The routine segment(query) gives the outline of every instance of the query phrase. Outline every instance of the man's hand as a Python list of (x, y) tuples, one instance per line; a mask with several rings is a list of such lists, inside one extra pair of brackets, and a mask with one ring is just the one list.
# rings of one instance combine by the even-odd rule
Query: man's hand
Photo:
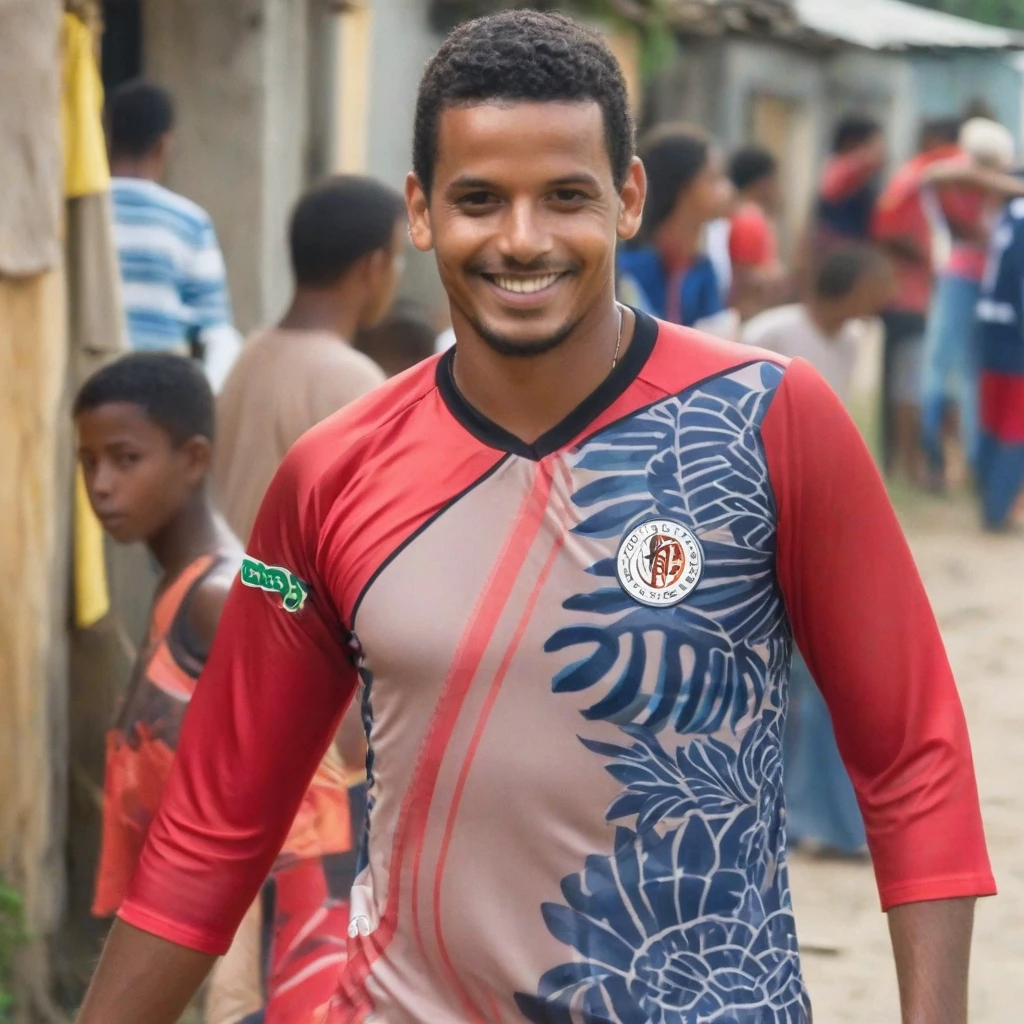
[(905, 904), (892, 909), (888, 915), (899, 986), (903, 1024), (967, 1024), (969, 962), (974, 913), (974, 897)]
[(102, 957), (77, 1020), (77, 1024), (175, 1024), (213, 965), (215, 957), (180, 946), (137, 929), (121, 921), (116, 921), (105, 945)]

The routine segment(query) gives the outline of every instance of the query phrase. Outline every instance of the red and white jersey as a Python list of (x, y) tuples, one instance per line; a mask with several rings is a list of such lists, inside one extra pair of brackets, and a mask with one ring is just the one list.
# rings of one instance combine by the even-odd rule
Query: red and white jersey
[(268, 493), (182, 734), (173, 777), (121, 916), (138, 927), (199, 950), (222, 953), (281, 845), (306, 787), (362, 677), (371, 784), (364, 864), (353, 891), (349, 957), (328, 1022), (506, 1022), (805, 1024), (809, 1018), (787, 881), (781, 743), (794, 638), (824, 692), (865, 819), (883, 905), (993, 893), (963, 712), (925, 591), (871, 458), (839, 401), (810, 366), (639, 317), (632, 345), (606, 380), (569, 418), (527, 445), (469, 408), (452, 383), (452, 351), (417, 366), (311, 431), (293, 448)]

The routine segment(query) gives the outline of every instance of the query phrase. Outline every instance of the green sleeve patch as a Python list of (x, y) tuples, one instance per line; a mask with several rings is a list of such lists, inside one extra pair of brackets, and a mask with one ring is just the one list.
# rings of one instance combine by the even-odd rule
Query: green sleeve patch
[(283, 607), (288, 612), (298, 612), (303, 606), (308, 596), (308, 586), (288, 570), (282, 567), (268, 565), (245, 555), (240, 570), (240, 578), (243, 585), (268, 592), (281, 594)]

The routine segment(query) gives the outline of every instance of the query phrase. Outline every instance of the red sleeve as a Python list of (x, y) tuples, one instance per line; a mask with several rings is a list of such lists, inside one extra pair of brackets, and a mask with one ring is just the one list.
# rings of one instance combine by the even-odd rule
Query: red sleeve
[[(120, 915), (128, 923), (176, 943), (212, 954), (224, 954), (240, 921), (256, 895), (286, 837), (304, 793), (333, 736), (356, 685), (356, 673), (347, 656), (346, 633), (321, 580), (317, 564), (319, 511), (309, 445), (303, 441), (291, 452), (270, 487), (255, 524), (243, 573), (251, 585), (236, 581), (226, 603), (213, 648), (185, 718), (174, 768)], [(305, 586), (306, 596), (294, 581), (285, 595), (273, 588), (290, 573)], [(263, 576), (253, 559), (269, 568)]]
[(882, 241), (897, 238), (911, 238), (927, 248), (929, 227), (921, 206), (919, 191), (916, 184), (912, 186), (905, 172), (901, 172), (878, 201), (874, 210), (872, 220), (872, 236)]
[(946, 186), (936, 189), (941, 209), (948, 222), (963, 230), (970, 230), (980, 224), (984, 215), (985, 195), (981, 190), (968, 186)]
[(763, 424), (763, 436), (778, 509), (778, 575), (798, 645), (830, 709), (839, 748), (854, 785), (865, 822), (883, 909), (910, 902), (994, 894), (995, 885), (988, 858), (965, 718), (938, 628), (910, 551), (870, 455), (839, 400), (810, 365), (798, 359), (791, 364)]
[(833, 156), (827, 163), (823, 172), (820, 187), (820, 194), (823, 199), (830, 201), (839, 201), (866, 185), (880, 169), (877, 156), (871, 148), (863, 147), (842, 155)]
[(760, 210), (755, 208), (740, 211), (732, 218), (730, 226), (729, 247), (730, 257), (734, 264), (759, 267), (771, 264), (775, 257), (775, 249), (770, 224)]

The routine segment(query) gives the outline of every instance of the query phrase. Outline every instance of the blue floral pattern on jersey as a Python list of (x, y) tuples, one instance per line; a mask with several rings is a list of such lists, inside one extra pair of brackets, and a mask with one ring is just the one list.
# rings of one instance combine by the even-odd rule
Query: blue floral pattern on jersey
[(772, 363), (754, 363), (703, 383), (611, 426), (583, 444), (573, 458), (574, 473), (586, 478), (572, 498), (583, 516), (573, 531), (580, 537), (617, 543), (634, 528), (655, 517), (679, 521), (696, 535), (704, 553), (704, 572), (697, 588), (673, 608), (651, 608), (635, 602), (618, 583), (614, 557), (602, 557), (587, 568), (600, 585), (563, 603), (579, 620), (554, 632), (545, 650), (576, 658), (553, 676), (553, 691), (585, 695), (584, 719), (616, 724), (620, 741), (580, 736), (622, 788), (606, 813), (617, 826), (612, 856), (588, 856), (582, 871), (562, 879), (562, 903), (546, 903), (541, 910), (550, 933), (576, 953), (575, 959), (545, 973), (535, 994), (518, 993), (516, 1001), (525, 1018), (537, 1024), (804, 1024), (810, 1016), (801, 974), (785, 864), (781, 748), (786, 681), (791, 653), (790, 629), (775, 576), (776, 513), (759, 427), (784, 373)]
[[(671, 609), (641, 606), (618, 585), (614, 556), (597, 561), (588, 571), (608, 584), (568, 599), (565, 609), (601, 618), (557, 630), (545, 646), (550, 653), (583, 646), (590, 651), (554, 676), (555, 692), (577, 692), (604, 684), (608, 691), (584, 712), (587, 718), (645, 724), (658, 731), (670, 725), (680, 732), (715, 732), (725, 724), (735, 727), (746, 712), (763, 701), (767, 682), (763, 647), (788, 643), (785, 615), (774, 574), (775, 507), (758, 428), (783, 373), (779, 367), (765, 362), (713, 380), (687, 395), (666, 400), (611, 427), (586, 443), (575, 458), (574, 471), (591, 471), (592, 479), (573, 495), (576, 506), (588, 513), (573, 531), (582, 537), (622, 539), (633, 528), (654, 517), (672, 518), (697, 534), (704, 552), (704, 572), (698, 588)], [(663, 643), (655, 685), (644, 691), (654, 635)]]

